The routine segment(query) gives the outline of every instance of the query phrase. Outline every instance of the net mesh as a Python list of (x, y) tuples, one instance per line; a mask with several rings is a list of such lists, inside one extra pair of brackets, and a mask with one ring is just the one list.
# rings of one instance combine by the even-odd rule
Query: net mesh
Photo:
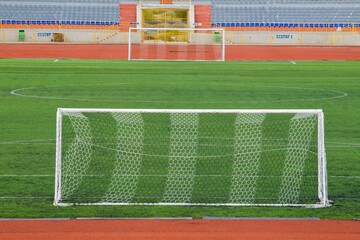
[(184, 28), (180, 29), (148, 28), (133, 28), (129, 30), (129, 60), (157, 60), (204, 61), (224, 61), (225, 55), (224, 56), (225, 49), (224, 47), (225, 31), (220, 29), (190, 29)]
[(61, 153), (59, 183), (59, 202), (73, 204), (95, 204), (99, 203), (130, 204), (152, 204), (156, 203), (173, 204), (314, 204), (319, 203), (318, 190), (318, 114), (273, 114), (229, 113), (225, 114), (213, 113), (124, 113), (90, 112), (68, 113), (64, 112), (62, 116)]

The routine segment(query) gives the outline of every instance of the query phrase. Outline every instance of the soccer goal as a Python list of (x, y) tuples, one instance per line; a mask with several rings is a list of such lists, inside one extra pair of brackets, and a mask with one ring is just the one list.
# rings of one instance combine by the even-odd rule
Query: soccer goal
[(225, 61), (225, 30), (221, 29), (184, 28), (130, 28), (128, 36), (128, 60), (163, 60), (186, 61)]
[(205, 205), (228, 206), (290, 206), (323, 207), (328, 206), (326, 166), (324, 139), (324, 119), (322, 110), (148, 110), (126, 109), (59, 109), (57, 115), (56, 177), (54, 204), (62, 206), (71, 205)]

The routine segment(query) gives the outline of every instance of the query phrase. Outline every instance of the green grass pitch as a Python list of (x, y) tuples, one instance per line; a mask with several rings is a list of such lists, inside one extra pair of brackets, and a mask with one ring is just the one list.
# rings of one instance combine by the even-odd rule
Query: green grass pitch
[[(360, 217), (360, 87), (360, 62), (299, 62), (295, 64), (288, 62), (150, 62), (55, 60), (10, 60), (0, 59), (0, 218), (69, 217), (200, 217), (204, 216), (261, 217), (314, 217), (338, 219), (348, 219)], [(333, 207), (318, 209), (271, 207), (171, 207), (149, 206), (93, 206), (53, 207), (55, 156), (55, 137), (56, 111), (58, 107), (69, 108), (123, 108), (202, 109), (323, 109), (325, 114), (325, 133), (328, 168), (329, 198), (334, 201)]]

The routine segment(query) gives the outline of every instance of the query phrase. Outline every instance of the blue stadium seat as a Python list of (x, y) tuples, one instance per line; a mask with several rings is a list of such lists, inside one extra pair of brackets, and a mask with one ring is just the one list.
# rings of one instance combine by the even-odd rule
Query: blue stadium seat
[[(109, 22), (113, 21), (118, 22), (120, 14), (119, 9), (119, 0), (13, 0), (9, 1), (0, 1), (0, 19), (4, 19), (24, 21), (43, 21), (64, 21), (69, 20), (78, 21), (88, 20)], [(40, 24), (49, 24), (49, 22), (43, 22)], [(39, 22), (35, 22), (32, 24), (39, 24)]]
[[(217, 0), (211, 0), (212, 5), (212, 18), (215, 23), (225, 23), (220, 26), (226, 26), (226, 23), (230, 22), (243, 23), (254, 22), (258, 23), (267, 22), (281, 22), (289, 24), (281, 27), (289, 28), (300, 27), (300, 24), (313, 24), (306, 27), (315, 27), (322, 28), (326, 27), (323, 23), (333, 24), (335, 23), (340, 24), (344, 27), (350, 27), (350, 25), (343, 25), (348, 24), (360, 23), (360, 4), (359, 0), (288, 0)], [(194, 4), (197, 0), (193, 0)], [(319, 25), (314, 25), (315, 22)], [(240, 26), (236, 24), (235, 26)]]
[[(342, 27), (350, 27), (354, 24), (360, 24), (360, 0), (251, 0), (193, 0), (193, 4), (212, 3), (212, 26), (221, 27), (239, 27), (243, 23), (256, 23), (256, 27), (262, 27), (267, 25), (257, 25), (263, 23), (279, 22), (288, 23), (287, 28), (297, 27), (293, 24), (318, 24), (313, 27), (323, 28), (327, 27), (324, 23), (331, 24), (342, 24)], [(137, 0), (12, 0), (10, 1), (0, 1), (0, 19), (12, 21), (42, 21), (76, 21), (85, 21), (84, 24), (95, 22), (119, 23), (120, 15), (120, 7), (119, 3), (123, 2), (130, 3), (137, 3)]]

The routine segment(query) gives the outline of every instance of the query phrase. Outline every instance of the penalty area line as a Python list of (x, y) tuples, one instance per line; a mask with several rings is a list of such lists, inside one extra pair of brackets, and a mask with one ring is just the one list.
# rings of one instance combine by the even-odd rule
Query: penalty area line
[(0, 177), (54, 177), (54, 175), (48, 174), (23, 174), (25, 175), (19, 174), (0, 174)]
[(329, 176), (329, 178), (338, 178), (353, 179), (360, 179), (360, 176)]
[(52, 196), (0, 196), (0, 199), (51, 199), (55, 197)]

